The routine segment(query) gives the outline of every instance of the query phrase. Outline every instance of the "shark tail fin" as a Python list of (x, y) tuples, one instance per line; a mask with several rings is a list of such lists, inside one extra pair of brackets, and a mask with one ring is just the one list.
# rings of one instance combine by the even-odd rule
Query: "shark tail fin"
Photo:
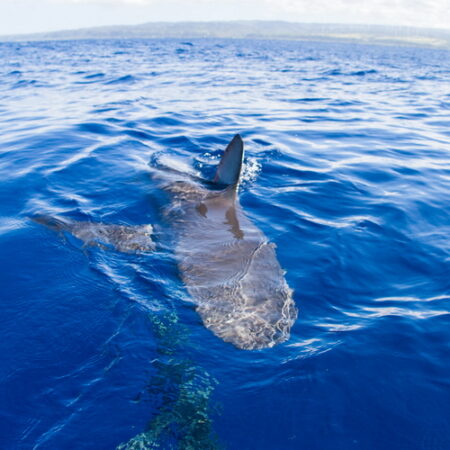
[(216, 174), (213, 181), (218, 184), (228, 185), (229, 186), (238, 184), (242, 166), (244, 151), (244, 147), (242, 139), (240, 135), (236, 134), (230, 142), (225, 150), (217, 169)]

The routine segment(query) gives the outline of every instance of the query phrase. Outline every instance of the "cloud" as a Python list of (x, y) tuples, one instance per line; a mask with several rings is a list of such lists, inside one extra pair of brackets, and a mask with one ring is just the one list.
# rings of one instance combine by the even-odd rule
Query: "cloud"
[(294, 21), (306, 21), (350, 23), (383, 24), (438, 27), (448, 28), (450, 23), (450, 8), (447, 0), (317, 0), (312, 1), (307, 0), (261, 0), (266, 6), (274, 10), (282, 11), (286, 14), (290, 14)]
[(54, 3), (75, 4), (116, 4), (116, 5), (120, 4), (129, 5), (139, 5), (144, 6), (154, 4), (156, 0), (50, 0)]
[(210, 20), (250, 20), (254, 19), (277, 20), (285, 20), (297, 22), (340, 23), (394, 25), (403, 25), (450, 29), (450, 13), (449, 0), (0, 0), (0, 28), (3, 33), (12, 33), (24, 30), (34, 31), (114, 24), (133, 24), (151, 21)]
[[(221, 10), (232, 9), (239, 11), (244, 8), (247, 16), (234, 18), (250, 19), (260, 17), (306, 22), (357, 23), (423, 26), (448, 28), (450, 23), (450, 8), (447, 0), (303, 0), (165, 0), (49, 0), (55, 4), (111, 5), (129, 7), (140, 7), (151, 6), (158, 10), (171, 4), (180, 14), (185, 8), (189, 13), (189, 17), (192, 17), (192, 12), (197, 10), (200, 20), (208, 20), (207, 14), (213, 7)], [(252, 10), (254, 18), (248, 15)]]

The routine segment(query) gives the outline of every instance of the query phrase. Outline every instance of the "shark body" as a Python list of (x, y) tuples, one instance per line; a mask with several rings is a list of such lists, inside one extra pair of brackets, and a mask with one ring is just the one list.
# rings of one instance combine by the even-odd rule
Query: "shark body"
[[(165, 215), (175, 233), (176, 241), (175, 249), (180, 275), (190, 294), (204, 325), (217, 336), (241, 349), (253, 350), (271, 347), (289, 338), (291, 327), (298, 316), (292, 294), (276, 256), (275, 247), (244, 213), (237, 197), (237, 192), (243, 157), (243, 143), (240, 136), (236, 135), (226, 149), (219, 164), (211, 189), (193, 180), (177, 180), (166, 185), (164, 189), (170, 193), (171, 202), (166, 211)], [(87, 244), (105, 247), (112, 246), (122, 251), (148, 251), (154, 249), (149, 226), (134, 227), (54, 220), (36, 219), (41, 223), (70, 232)]]

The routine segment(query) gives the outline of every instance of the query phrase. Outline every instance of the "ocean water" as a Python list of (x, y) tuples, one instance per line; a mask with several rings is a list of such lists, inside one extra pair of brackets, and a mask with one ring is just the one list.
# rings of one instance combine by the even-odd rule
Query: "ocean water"
[[(305, 42), (217, 40), (115, 40), (0, 44), (0, 449), (171, 449), (450, 449), (450, 52), (442, 50)], [(151, 176), (155, 165), (209, 179), (227, 142), (239, 131), (247, 147), (239, 196), (244, 211), (277, 247), (277, 255), (300, 311), (288, 341), (266, 350), (244, 351), (222, 341), (204, 327), (183, 284), (170, 246), (158, 241), (169, 225), (160, 216), (167, 198)], [(111, 224), (155, 226), (156, 252), (131, 254), (85, 246), (71, 235), (53, 232), (29, 219), (38, 213)]]

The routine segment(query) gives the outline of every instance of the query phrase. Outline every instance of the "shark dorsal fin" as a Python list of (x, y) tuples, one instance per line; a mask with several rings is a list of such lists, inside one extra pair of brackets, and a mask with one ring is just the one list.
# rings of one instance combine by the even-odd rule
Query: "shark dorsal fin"
[(229, 185), (237, 185), (240, 176), (242, 165), (244, 151), (242, 137), (238, 134), (236, 134), (228, 145), (223, 154), (219, 164), (213, 181), (218, 184)]

